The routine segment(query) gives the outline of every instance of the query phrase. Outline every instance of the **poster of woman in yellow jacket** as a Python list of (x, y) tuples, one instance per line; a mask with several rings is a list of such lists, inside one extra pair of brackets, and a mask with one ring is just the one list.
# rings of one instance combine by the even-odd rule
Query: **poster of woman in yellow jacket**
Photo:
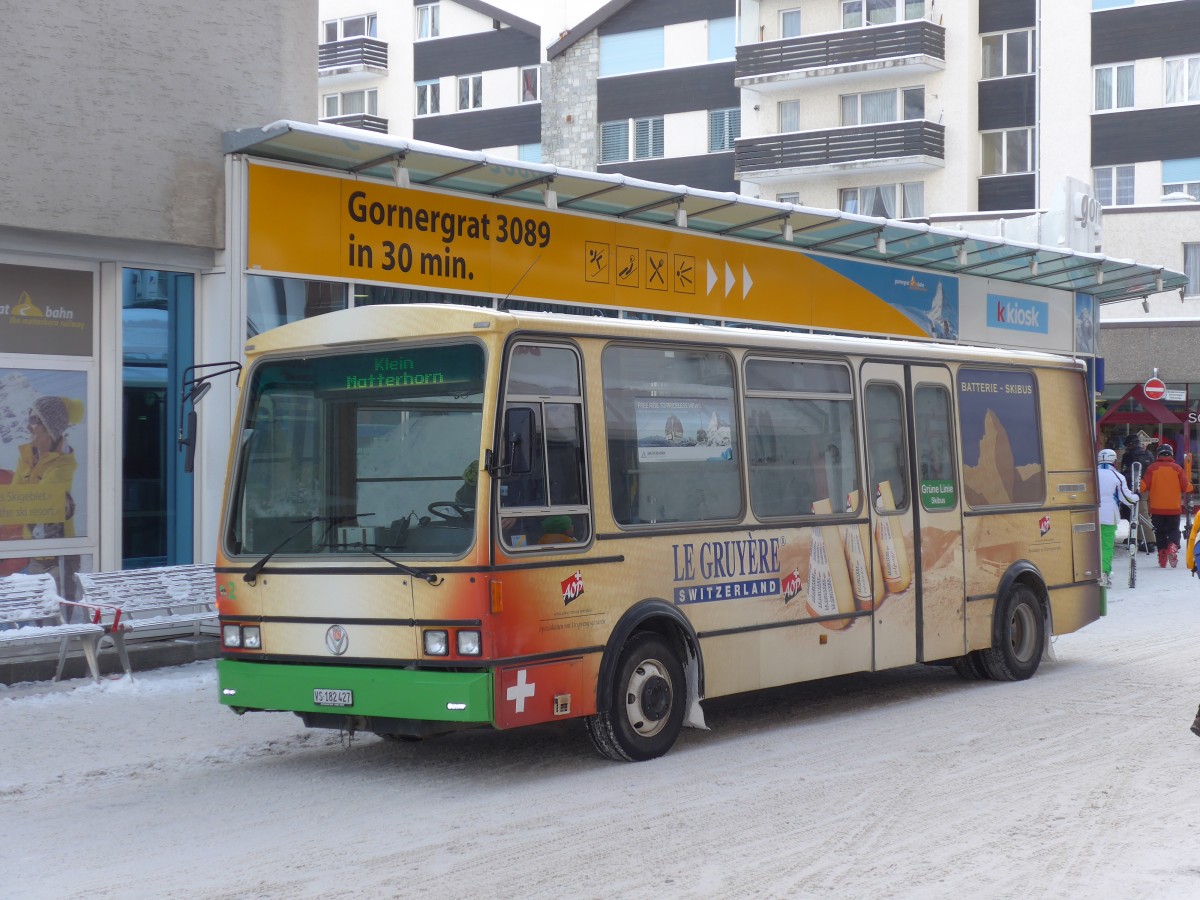
[(75, 533), (74, 527), (75, 505), (71, 490), (77, 464), (73, 448), (68, 444), (67, 429), (82, 422), (84, 409), (82, 399), (56, 396), (42, 396), (34, 401), (29, 414), (28, 427), (31, 440), (18, 448), (18, 461), (12, 480), (14, 485), (40, 485), (44, 490), (31, 498), (23, 537), (35, 539), (73, 537)]

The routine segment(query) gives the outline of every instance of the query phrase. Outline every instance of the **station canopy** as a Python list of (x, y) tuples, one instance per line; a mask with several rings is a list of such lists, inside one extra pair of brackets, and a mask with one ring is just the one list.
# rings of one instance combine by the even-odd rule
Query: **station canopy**
[(480, 196), (692, 230), (810, 251), (1092, 295), (1101, 304), (1186, 288), (1187, 276), (1167, 268), (1102, 255), (971, 234), (960, 230), (750, 198), (741, 195), (646, 181), (619, 174), (586, 172), (387, 136), (341, 126), (314, 125), (287, 120), (226, 133), (224, 151), (389, 180), (399, 185), (428, 186)]

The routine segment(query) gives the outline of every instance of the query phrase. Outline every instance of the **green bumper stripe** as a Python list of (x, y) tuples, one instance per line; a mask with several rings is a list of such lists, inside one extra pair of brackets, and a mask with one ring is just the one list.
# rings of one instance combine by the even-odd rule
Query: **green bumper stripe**
[[(222, 659), (217, 662), (220, 700), (223, 704), (240, 709), (327, 713), (450, 722), (491, 722), (493, 717), (492, 703), (492, 677), (490, 672), (468, 673), (382, 668), (300, 665)], [(349, 706), (323, 706), (314, 703), (314, 689), (353, 691), (353, 704)]]

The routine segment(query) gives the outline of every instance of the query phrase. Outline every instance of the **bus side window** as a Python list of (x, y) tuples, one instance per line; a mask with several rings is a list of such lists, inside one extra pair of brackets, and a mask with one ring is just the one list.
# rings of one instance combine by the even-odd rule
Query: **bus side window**
[(905, 449), (903, 420), (903, 402), (899, 387), (892, 384), (872, 383), (864, 391), (866, 419), (866, 440), (871, 486), (874, 490), (875, 510), (883, 512), (908, 508), (908, 482), (905, 476)]
[(957, 480), (953, 464), (950, 400), (948, 390), (940, 385), (923, 384), (917, 387), (914, 394), (914, 406), (915, 420), (921, 424), (914, 436), (917, 452), (919, 495), (923, 508), (930, 511), (953, 509), (957, 504)]

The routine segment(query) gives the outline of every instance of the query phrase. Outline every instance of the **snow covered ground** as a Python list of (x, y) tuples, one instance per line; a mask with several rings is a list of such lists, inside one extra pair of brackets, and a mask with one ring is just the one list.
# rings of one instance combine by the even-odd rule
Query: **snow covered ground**
[(573, 897), (689, 898), (1200, 897), (1200, 740), (1187, 730), (1200, 699), (1200, 583), (1184, 569), (1159, 570), (1142, 556), (1138, 588), (1111, 591), (1108, 617), (1056, 642), (1057, 658), (1024, 683), (965, 682), (947, 668), (913, 667), (705, 703), (710, 732), (687, 730), (667, 757), (643, 764), (616, 764), (595, 757), (578, 722), (507, 733), (480, 730), (418, 744), (397, 744), (364, 735), (348, 745), (335, 733), (308, 730), (286, 713), (236, 716), (218, 704), (211, 661), (94, 684), (0, 686), (0, 894), (7, 898)]

